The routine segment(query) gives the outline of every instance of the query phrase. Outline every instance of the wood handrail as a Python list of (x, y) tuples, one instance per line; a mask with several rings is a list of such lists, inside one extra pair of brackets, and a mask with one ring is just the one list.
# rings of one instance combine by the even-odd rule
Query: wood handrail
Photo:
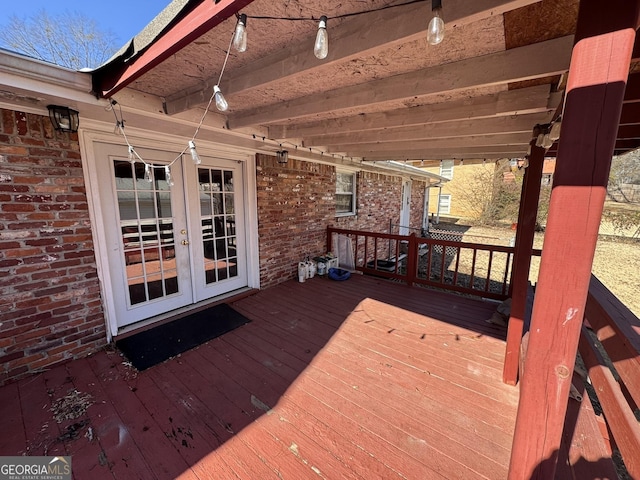
[(579, 352), (588, 370), (589, 378), (602, 409), (607, 428), (620, 452), (626, 467), (632, 478), (640, 478), (640, 424), (633, 413), (640, 403), (640, 320), (610, 291), (592, 274), (585, 312), (585, 324), (582, 328), (579, 346)]
[[(508, 284), (514, 247), (493, 245), (418, 237), (414, 234), (408, 236), (386, 233), (328, 227), (327, 232), (327, 248), (332, 249), (332, 234), (340, 234), (350, 236), (354, 242), (354, 247), (356, 262), (355, 268), (362, 272), (388, 278), (393, 278), (410, 284), (420, 284), (504, 301), (508, 296)], [(473, 257), (470, 274), (461, 273), (461, 251), (469, 251)], [(421, 272), (419, 268), (421, 253), (427, 255), (426, 272)], [(484, 252), (488, 257), (486, 264), (480, 265), (478, 252)], [(406, 245), (406, 252), (400, 253), (400, 244)], [(440, 255), (438, 262), (434, 261), (436, 255)], [(497, 271), (501, 277), (494, 278)]]

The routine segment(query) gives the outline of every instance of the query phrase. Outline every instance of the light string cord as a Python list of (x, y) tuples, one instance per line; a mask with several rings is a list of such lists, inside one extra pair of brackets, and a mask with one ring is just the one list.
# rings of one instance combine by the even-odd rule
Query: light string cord
[[(389, 5), (385, 5), (377, 8), (364, 11), (347, 13), (327, 18), (329, 19), (341, 19), (380, 11), (397, 7), (400, 7), (413, 4), (425, 2), (429, 0), (410, 0), (404, 3)], [(284, 17), (252, 15), (247, 14), (247, 18), (262, 20), (274, 20), (297, 21), (318, 21), (320, 18), (308, 17)]]
[[(125, 125), (121, 106), (113, 99), (111, 99), (109, 108), (113, 111), (116, 122), (116, 130), (121, 133), (127, 145), (129, 154), (134, 156), (147, 167), (164, 169), (172, 167), (187, 151), (191, 147), (187, 145), (171, 162), (166, 165), (155, 165), (146, 161), (135, 149), (131, 144), (124, 129)], [(324, 152), (323, 150), (306, 147), (287, 141), (279, 142), (275, 139), (267, 138), (264, 136), (260, 137), (254, 134), (252, 138), (257, 139), (261, 138), (263, 142), (269, 141), (279, 145), (288, 144), (296, 150), (307, 150), (311, 153), (316, 153), (322, 156), (326, 155), (334, 158), (349, 159), (354, 162), (354, 157), (339, 154)], [(403, 3), (382, 6), (374, 9), (358, 12), (353, 12), (329, 17), (332, 19), (338, 19), (347, 18), (360, 15), (418, 3), (422, 3), (429, 0), (410, 0)], [(310, 21), (318, 21), (313, 17), (299, 17), (295, 18), (289, 17), (259, 16), (247, 15), (247, 18), (262, 20)], [(208, 103), (190, 141), (195, 140), (200, 130), (209, 111), (215, 97), (215, 89), (209, 99)], [(217, 85), (221, 83), (229, 58), (235, 32), (234, 30), (231, 36), (219, 77)], [(114, 107), (117, 104), (120, 111), (120, 117), (119, 119)]]
[[(144, 160), (130, 143), (124, 128), (124, 122), (122, 108), (113, 98), (111, 101), (111, 110), (113, 111), (116, 122), (116, 130), (121, 133), (127, 145), (129, 153), (131, 153), (146, 166), (148, 165), (152, 168), (162, 168), (171, 167), (186, 153), (189, 148), (188, 144), (171, 162), (166, 165), (154, 165)], [(211, 95), (207, 105), (191, 139), (191, 142), (195, 140), (200, 130), (209, 111), (215, 97), (215, 90)], [(222, 79), (230, 53), (233, 38), (232, 34), (229, 44), (219, 78), (218, 85)], [(120, 117), (119, 119), (114, 107), (117, 103), (120, 111)]]

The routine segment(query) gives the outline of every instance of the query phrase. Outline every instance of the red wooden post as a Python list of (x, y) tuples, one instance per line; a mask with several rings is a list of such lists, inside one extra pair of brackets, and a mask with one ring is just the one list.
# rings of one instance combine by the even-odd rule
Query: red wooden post
[(531, 252), (533, 245), (545, 151), (544, 148), (535, 146), (539, 128), (534, 128), (533, 139), (530, 143), (531, 151), (528, 168), (525, 170), (515, 243), (515, 250), (513, 260), (513, 267), (510, 287), (512, 302), (508, 328), (506, 350), (503, 371), (503, 381), (508, 384), (513, 385), (517, 384), (521, 339), (522, 339), (528, 287), (528, 279), (531, 261)]
[(521, 382), (519, 403), (509, 473), (509, 480), (554, 478), (571, 380), (588, 289), (599, 225), (606, 193), (606, 187), (633, 47), (640, 16), (640, 0), (612, 0), (601, 2), (583, 0), (580, 4), (575, 44), (569, 73), (563, 123), (541, 264), (534, 303), (525, 371)]

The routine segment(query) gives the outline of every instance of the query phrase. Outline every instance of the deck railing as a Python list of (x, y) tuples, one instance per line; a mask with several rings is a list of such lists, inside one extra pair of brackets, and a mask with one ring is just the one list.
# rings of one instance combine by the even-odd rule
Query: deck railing
[(328, 227), (327, 233), (329, 251), (333, 248), (332, 235), (344, 235), (350, 238), (354, 255), (355, 269), (371, 275), (395, 279), (411, 284), (418, 284), (500, 300), (508, 299), (512, 259), (515, 248), (508, 246), (490, 245), (422, 237), (412, 234), (408, 236)]
[[(574, 374), (574, 384), (579, 383), (579, 393), (583, 394), (579, 412), (572, 414), (580, 420), (573, 425), (565, 421), (565, 434), (564, 439), (570, 458), (603, 459), (611, 458), (612, 448), (617, 448), (631, 478), (640, 478), (640, 424), (637, 416), (640, 403), (640, 320), (596, 278), (592, 276), (586, 307), (585, 320), (580, 339), (579, 352), (586, 370), (583, 374), (591, 386), (589, 395), (583, 391), (584, 379)], [(606, 471), (593, 472), (594, 477), (604, 478)], [(567, 414), (571, 416), (571, 407)], [(610, 464), (608, 472), (613, 470)], [(568, 432), (567, 427), (574, 427)]]

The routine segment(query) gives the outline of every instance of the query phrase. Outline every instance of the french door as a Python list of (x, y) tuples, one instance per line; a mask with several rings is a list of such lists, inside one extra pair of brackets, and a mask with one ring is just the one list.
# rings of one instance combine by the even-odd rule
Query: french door
[(129, 161), (128, 153), (123, 146), (98, 143), (95, 148), (102, 226), (106, 248), (113, 308), (119, 328), (247, 286), (247, 265), (244, 224), (243, 170), (240, 162), (203, 156), (201, 165), (194, 165), (189, 156), (181, 157), (176, 153), (144, 149), (135, 150), (145, 161)]

